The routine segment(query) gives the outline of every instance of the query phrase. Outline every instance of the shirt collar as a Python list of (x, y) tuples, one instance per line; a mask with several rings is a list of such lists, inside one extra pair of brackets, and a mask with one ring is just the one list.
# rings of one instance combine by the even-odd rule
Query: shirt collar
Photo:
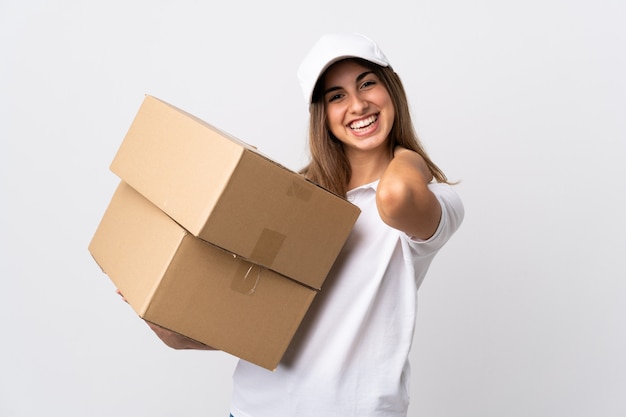
[(366, 184), (359, 186), (348, 191), (347, 194), (349, 196), (353, 194), (355, 194), (363, 190), (371, 189), (375, 191), (377, 190), (377, 185), (378, 187), (379, 180), (376, 180), (376, 181)]

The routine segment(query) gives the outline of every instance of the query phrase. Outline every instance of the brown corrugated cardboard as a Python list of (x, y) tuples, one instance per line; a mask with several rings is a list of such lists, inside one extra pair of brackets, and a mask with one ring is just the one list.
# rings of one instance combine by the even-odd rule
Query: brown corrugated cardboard
[(194, 235), (220, 247), (314, 288), (319, 289), (359, 214), (357, 207), (309, 182), (300, 175), (273, 162), (245, 144), (191, 115), (151, 96), (146, 97), (111, 165), (111, 170)]
[(140, 317), (213, 347), (230, 353), (268, 369), (275, 369), (315, 295), (316, 291), (265, 268), (261, 268), (193, 236), (131, 187), (121, 181), (89, 246), (89, 250), (98, 264), (120, 290)]

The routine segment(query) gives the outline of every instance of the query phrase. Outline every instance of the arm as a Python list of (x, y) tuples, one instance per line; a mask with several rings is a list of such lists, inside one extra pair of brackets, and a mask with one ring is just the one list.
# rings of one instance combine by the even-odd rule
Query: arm
[(379, 213), (383, 221), (391, 227), (402, 231), (411, 236), (422, 239), (426, 239), (432, 236), (437, 229), (441, 215), (441, 207), (436, 197), (428, 188), (428, 184), (432, 179), (432, 175), (427, 165), (421, 156), (415, 152), (398, 146), (394, 152), (394, 156), (382, 176), (378, 186), (376, 200)]

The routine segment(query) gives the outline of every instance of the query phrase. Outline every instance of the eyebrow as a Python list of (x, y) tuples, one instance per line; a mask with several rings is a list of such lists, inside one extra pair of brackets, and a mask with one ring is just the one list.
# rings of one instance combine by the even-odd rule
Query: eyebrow
[[(358, 83), (359, 82), (368, 75), (373, 73), (373, 71), (369, 70), (362, 73), (357, 76), (355, 81)], [(330, 87), (324, 91), (324, 96), (331, 92), (342, 89), (342, 87), (338, 86), (332, 86), (334, 87)]]

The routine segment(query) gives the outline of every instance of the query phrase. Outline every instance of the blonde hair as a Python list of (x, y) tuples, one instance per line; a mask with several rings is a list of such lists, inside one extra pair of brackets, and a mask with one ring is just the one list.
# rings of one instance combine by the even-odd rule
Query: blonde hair
[[(309, 134), (309, 148), (311, 160), (307, 166), (301, 171), (308, 179), (337, 194), (346, 197), (347, 188), (351, 175), (351, 168), (342, 144), (327, 128), (327, 115), (321, 91), (325, 72), (318, 80), (313, 92), (312, 100), (310, 105)], [(398, 74), (390, 67), (383, 67), (362, 59), (354, 58), (347, 58), (353, 60), (373, 71), (383, 83), (389, 93), (395, 109), (395, 117), (388, 141), (389, 152), (390, 156), (397, 145), (414, 151), (423, 157), (436, 182), (449, 183), (443, 171), (431, 160), (416, 134), (411, 117), (406, 93)]]

